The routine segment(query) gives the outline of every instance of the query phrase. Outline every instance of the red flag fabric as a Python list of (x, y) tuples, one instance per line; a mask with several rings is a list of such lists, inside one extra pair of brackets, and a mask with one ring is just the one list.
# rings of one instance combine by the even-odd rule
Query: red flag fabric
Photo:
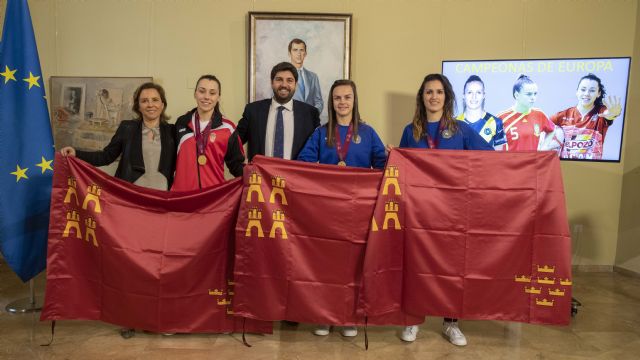
[[(382, 174), (378, 171), (356, 168), (321, 165), (256, 156), (244, 171), (244, 186), (236, 230), (236, 255), (234, 277), (236, 284), (234, 310), (237, 316), (265, 320), (287, 320), (311, 323), (342, 325), (364, 324), (365, 317), (359, 312), (359, 298), (362, 282), (362, 268), (368, 232)], [(396, 310), (377, 317), (369, 317), (368, 324), (389, 324), (408, 325), (422, 323), (422, 318), (408, 316)]]
[(374, 213), (364, 265), (364, 308), (370, 316), (400, 311), (420, 316), (429, 315), (468, 319), (494, 319), (546, 324), (568, 324), (570, 316), (571, 294), (571, 277), (570, 240), (559, 161), (554, 152), (490, 152), (404, 149), (391, 151)]
[(56, 154), (51, 204), (45, 303), (40, 320), (80, 319), (99, 320), (126, 327), (161, 332), (231, 332), (244, 330), (248, 332), (271, 333), (271, 323), (233, 317), (231, 306), (233, 295), (232, 269), (233, 238), (242, 184), (240, 179), (198, 192), (172, 193), (138, 187), (114, 178), (75, 158), (64, 157)]

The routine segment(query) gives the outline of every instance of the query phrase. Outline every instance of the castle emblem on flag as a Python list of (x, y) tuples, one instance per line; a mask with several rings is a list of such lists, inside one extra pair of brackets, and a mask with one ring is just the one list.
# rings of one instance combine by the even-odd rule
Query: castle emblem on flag
[[(92, 204), (93, 211), (97, 214), (101, 213), (100, 197), (102, 193), (101, 189), (97, 184), (93, 183), (86, 188), (88, 193), (83, 199), (81, 209), (78, 209), (80, 202), (79, 195), (77, 189), (77, 179), (71, 176), (67, 177), (67, 191), (63, 203), (73, 205), (77, 208), (67, 211), (66, 217), (67, 221), (63, 233), (62, 237), (70, 237), (72, 229), (75, 233), (76, 238), (83, 239), (83, 235), (81, 227), (81, 216), (82, 210), (91, 210), (89, 205)], [(97, 223), (94, 217), (88, 216), (83, 220), (84, 230), (84, 240), (88, 243), (92, 243), (95, 247), (99, 247), (96, 233)]]
[(400, 230), (401, 228), (399, 217), (398, 218), (399, 204), (393, 200), (385, 203), (385, 216), (383, 222), (383, 230), (387, 230), (389, 226), (389, 222), (393, 220), (394, 230)]
[[(262, 176), (253, 171), (249, 177), (249, 186), (247, 191), (246, 202), (250, 203), (257, 200), (256, 207), (251, 208), (248, 212), (248, 220), (245, 232), (245, 237), (251, 237), (253, 228), (257, 229), (258, 238), (264, 238), (264, 233), (262, 223), (263, 219), (262, 212), (270, 210), (268, 206), (259, 204), (264, 204), (265, 200), (261, 185), (262, 185)], [(286, 179), (280, 176), (271, 176), (271, 187), (269, 195), (269, 203), (272, 204), (286, 206), (288, 205), (285, 189), (286, 185)], [(279, 230), (281, 239), (287, 239), (288, 237), (285, 225), (285, 212), (281, 209), (272, 209), (272, 222), (269, 233), (269, 238), (276, 238), (277, 229)], [(269, 229), (268, 222), (265, 228)], [(258, 196), (253, 196), (254, 192)]]
[(85, 235), (85, 241), (89, 242), (89, 241), (91, 237), (92, 242), (95, 247), (98, 247), (98, 243), (96, 238), (95, 231), (97, 225), (95, 220), (91, 217), (88, 217), (85, 221), (86, 230)]
[(284, 189), (286, 183), (284, 178), (277, 176), (272, 177), (272, 185), (273, 187), (271, 191), (270, 198), (270, 203), (275, 203), (276, 196), (280, 196), (280, 201), (282, 205), (288, 205), (286, 197), (284, 193)]
[(257, 193), (257, 200), (260, 204), (264, 202), (264, 197), (261, 189), (262, 177), (255, 172), (250, 175), (249, 180), (249, 189), (248, 187), (246, 202), (252, 202), (252, 194)]
[(383, 195), (389, 195), (389, 187), (393, 185), (394, 191), (394, 195), (399, 196), (401, 195), (400, 187), (398, 182), (399, 172), (398, 168), (395, 166), (388, 166), (385, 171), (385, 180), (383, 188)]
[(275, 210), (272, 215), (273, 221), (269, 237), (271, 238), (275, 238), (276, 232), (276, 230), (280, 230), (282, 240), (283, 239), (287, 239), (287, 234), (286, 230), (284, 226), (285, 215), (283, 211), (281, 210)]
[(89, 203), (94, 203), (94, 213), (101, 213), (100, 199), (99, 201), (101, 192), (101, 188), (95, 184), (92, 184), (87, 187), (88, 194), (85, 197), (83, 202), (82, 209), (87, 210)]
[[(383, 196), (401, 196), (401, 191), (398, 179), (399, 179), (400, 172), (397, 166), (391, 165), (387, 165), (383, 180), (384, 180), (381, 191)], [(385, 214), (382, 223), (382, 230), (388, 230), (390, 227), (390, 222), (393, 221), (393, 225), (392, 229), (397, 230), (402, 230), (398, 213), (399, 212), (400, 204), (398, 200), (392, 198), (384, 203), (384, 208)], [(379, 231), (378, 223), (376, 220), (376, 215), (375, 212), (371, 220), (371, 231), (375, 232)]]
[(63, 233), (63, 237), (68, 237), (70, 234), (72, 229), (75, 230), (76, 238), (82, 239), (82, 234), (80, 228), (80, 215), (74, 210), (67, 212), (66, 216), (67, 222)]
[(72, 195), (74, 197), (76, 206), (79, 206), (79, 204), (76, 185), (76, 179), (73, 177), (68, 177), (68, 187), (66, 195), (64, 201), (64, 203), (71, 203), (71, 199)]
[(247, 226), (245, 236), (250, 237), (252, 229), (256, 227), (258, 237), (260, 238), (264, 237), (264, 234), (261, 223), (262, 215), (262, 211), (258, 210), (257, 208), (249, 209), (248, 216), (249, 220)]

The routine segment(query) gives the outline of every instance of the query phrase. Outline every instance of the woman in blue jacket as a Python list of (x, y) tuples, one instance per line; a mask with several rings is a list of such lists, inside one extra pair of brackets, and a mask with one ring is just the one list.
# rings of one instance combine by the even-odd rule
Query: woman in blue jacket
[[(368, 168), (383, 168), (386, 161), (385, 147), (374, 129), (362, 121), (359, 113), (356, 86), (352, 80), (337, 80), (333, 84), (329, 93), (328, 103), (332, 104), (328, 110), (328, 123), (317, 128), (310, 137), (298, 156), (298, 160), (343, 166), (348, 166)], [(352, 337), (357, 336), (357, 329), (354, 325), (341, 328), (341, 336)], [(324, 336), (328, 335), (330, 331), (330, 325), (318, 325), (313, 332), (315, 335)]]
[[(416, 96), (416, 108), (412, 123), (408, 124), (404, 129), (400, 144), (400, 148), (417, 148), (463, 150), (495, 150), (477, 132), (464, 122), (455, 120), (454, 112), (455, 96), (450, 81), (442, 74), (429, 74), (424, 79)], [(444, 318), (442, 333), (453, 345), (462, 346), (467, 344), (466, 338), (458, 326), (457, 319)], [(401, 339), (410, 342), (415, 340), (419, 327), (415, 325), (406, 327), (401, 334)]]
[(416, 108), (412, 123), (408, 124), (403, 132), (400, 144), (400, 148), (420, 148), (443, 149), (472, 150), (493, 150), (467, 123), (455, 121), (454, 113), (455, 95), (449, 81), (443, 74), (429, 74), (424, 79), (416, 98)]
[(362, 121), (359, 113), (356, 86), (352, 80), (336, 80), (331, 88), (328, 102), (333, 105), (328, 108), (328, 123), (317, 128), (312, 134), (298, 156), (298, 160), (343, 166), (347, 166), (382, 169), (386, 161), (385, 147), (374, 129)]

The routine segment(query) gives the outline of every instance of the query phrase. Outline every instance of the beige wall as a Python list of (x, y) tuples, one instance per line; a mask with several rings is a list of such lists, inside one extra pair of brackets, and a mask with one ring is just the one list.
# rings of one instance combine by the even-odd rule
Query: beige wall
[(640, 143), (640, 124), (637, 119), (640, 112), (640, 65), (640, 20), (640, 6), (636, 12), (635, 47), (633, 55), (631, 74), (631, 83), (636, 85), (630, 88), (627, 113), (635, 115), (635, 119), (627, 124), (625, 139), (624, 165), (622, 183), (622, 198), (621, 202), (619, 234), (616, 258), (616, 265), (640, 274)]
[[(442, 59), (593, 57), (602, 56), (631, 56), (634, 52), (634, 36), (637, 32), (638, 0), (458, 0), (454, 1), (434, 0), (218, 0), (128, 0), (30, 0), (30, 4), (45, 78), (54, 75), (99, 76), (152, 76), (166, 88), (169, 101), (168, 112), (175, 117), (193, 106), (192, 93), (193, 82), (201, 73), (213, 73), (219, 76), (223, 84), (222, 108), (228, 117), (237, 121), (246, 100), (246, 32), (248, 11), (325, 12), (353, 13), (352, 77), (358, 84), (363, 117), (376, 128), (384, 142), (398, 143), (402, 126), (410, 120), (415, 92), (424, 74), (440, 71)], [(614, 265), (618, 234), (627, 239), (637, 228), (621, 228), (619, 224), (623, 178), (628, 188), (638, 183), (638, 126), (626, 128), (623, 164), (566, 162), (562, 163), (570, 221), (575, 231), (574, 263), (582, 265)], [(625, 202), (623, 206), (623, 222), (633, 223), (634, 208)], [(628, 108), (627, 119), (634, 119), (640, 115), (638, 105)], [(635, 142), (635, 155), (630, 155), (630, 139)], [(637, 85), (631, 89), (637, 101), (639, 89)], [(635, 180), (626, 180), (635, 169)], [(639, 79), (635, 65), (635, 84)]]

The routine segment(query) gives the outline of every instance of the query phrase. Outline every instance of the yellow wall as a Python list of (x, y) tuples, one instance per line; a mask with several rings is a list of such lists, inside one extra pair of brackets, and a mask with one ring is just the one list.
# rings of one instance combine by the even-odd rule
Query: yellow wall
[[(634, 36), (637, 32), (638, 0), (458, 0), (454, 1), (436, 0), (220, 0), (216, 1), (194, 0), (30, 0), (30, 4), (45, 78), (52, 76), (152, 76), (166, 88), (169, 101), (168, 111), (174, 118), (193, 106), (192, 93), (193, 82), (201, 73), (213, 73), (219, 76), (223, 85), (222, 108), (228, 117), (237, 121), (246, 100), (246, 44), (247, 12), (253, 11), (353, 13), (352, 77), (358, 84), (361, 109), (364, 118), (376, 128), (384, 142), (397, 143), (403, 126), (411, 119), (415, 91), (426, 73), (440, 71), (442, 59), (471, 59), (630, 56), (634, 53)], [(571, 226), (582, 225), (582, 231), (575, 231), (574, 264), (613, 266), (615, 259), (619, 227), (623, 174), (637, 170), (638, 155), (630, 155), (629, 141), (637, 141), (640, 130), (635, 126), (626, 128), (623, 163), (586, 163), (566, 162), (562, 164)], [(627, 119), (639, 118), (640, 108), (627, 108)], [(631, 88), (637, 101), (638, 85)], [(629, 219), (637, 212), (624, 210)]]

